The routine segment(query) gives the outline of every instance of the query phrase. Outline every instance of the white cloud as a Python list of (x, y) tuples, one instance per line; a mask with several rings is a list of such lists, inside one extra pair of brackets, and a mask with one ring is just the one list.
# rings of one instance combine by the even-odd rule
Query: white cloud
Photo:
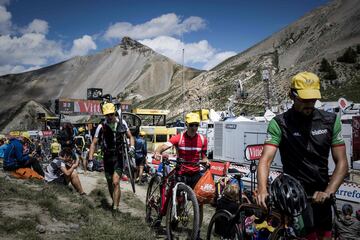
[(27, 68), (25, 66), (21, 65), (3, 65), (1, 66), (0, 67), (0, 76), (8, 74), (12, 74), (25, 72), (35, 70), (41, 68), (40, 66), (34, 66)]
[(76, 55), (85, 55), (91, 50), (95, 50), (97, 47), (91, 36), (85, 35), (81, 38), (73, 40), (73, 45), (70, 51), (65, 49), (61, 42), (48, 39), (46, 36), (49, 30), (49, 26), (48, 22), (40, 19), (33, 19), (27, 26), (21, 27), (12, 25), (11, 18), (11, 13), (7, 11), (6, 6), (10, 2), (7, 0), (0, 0), (0, 75), (11, 73), (18, 73), (37, 69), (45, 65), (64, 60)]
[(230, 57), (231, 57), (237, 54), (236, 52), (231, 51), (227, 51), (225, 52), (221, 52), (214, 55), (211, 60), (210, 60), (205, 64), (203, 68), (207, 70), (209, 70), (216, 66), (217, 65)]
[(206, 24), (202, 18), (194, 16), (188, 18), (182, 21), (180, 17), (173, 13), (169, 13), (160, 16), (142, 24), (134, 25), (130, 23), (126, 22), (119, 22), (112, 25), (107, 29), (105, 35), (104, 34), (105, 39), (120, 39), (125, 36), (127, 36), (136, 39), (140, 39), (151, 38), (160, 36), (164, 35), (171, 36), (176, 35), (180, 35), (187, 32), (196, 31), (205, 28)]
[(34, 19), (22, 32), (25, 33), (40, 33), (46, 35), (48, 32), (48, 23), (46, 21), (38, 19)]
[(220, 52), (214, 48), (209, 44), (207, 40), (202, 40), (198, 42), (190, 43), (186, 44), (178, 39), (171, 37), (166, 36), (162, 36), (152, 39), (146, 39), (139, 42), (151, 48), (155, 51), (168, 57), (181, 64), (182, 62), (182, 50), (184, 47), (184, 60), (186, 65), (191, 64), (202, 64), (202, 69), (208, 70), (215, 66), (219, 63), (227, 58), (236, 54), (237, 53), (229, 51), (227, 52)]
[(5, 7), (0, 5), (0, 34), (8, 34), (10, 32), (11, 24), (11, 16), (12, 18), (10, 11), (9, 13)]
[(96, 50), (97, 48), (97, 47), (91, 36), (87, 35), (84, 35), (82, 38), (76, 39), (73, 41), (73, 46), (70, 52), (70, 56), (81, 56), (85, 55), (91, 50)]
[(34, 65), (42, 65), (47, 64), (50, 59), (64, 59), (64, 54), (60, 43), (50, 40), (46, 39), (45, 35), (36, 33), (27, 33), (19, 37), (7, 35), (0, 36), (0, 65), (9, 64), (15, 65), (19, 64)]

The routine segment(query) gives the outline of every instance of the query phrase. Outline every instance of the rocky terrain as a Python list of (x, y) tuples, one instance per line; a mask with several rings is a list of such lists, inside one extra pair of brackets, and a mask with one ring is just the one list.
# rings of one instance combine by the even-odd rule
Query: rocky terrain
[[(105, 93), (110, 93), (124, 99), (133, 100), (135, 107), (170, 109), (170, 118), (177, 118), (182, 112), (202, 108), (211, 108), (222, 111), (229, 105), (230, 99), (235, 99), (236, 85), (240, 78), (248, 95), (246, 99), (238, 98), (234, 108), (234, 113), (259, 114), (264, 113), (265, 85), (261, 75), (262, 70), (266, 69), (270, 70), (270, 104), (276, 106), (287, 98), (290, 77), (300, 71), (313, 71), (322, 77), (323, 101), (336, 101), (340, 96), (352, 101), (360, 101), (360, 93), (356, 90), (360, 85), (360, 5), (357, 1), (347, 0), (334, 0), (328, 4), (312, 11), (293, 23), (243, 52), (224, 61), (209, 71), (201, 71), (194, 69), (184, 68), (147, 47), (129, 38), (124, 38), (121, 44), (92, 56), (74, 58), (65, 62), (30, 72), (0, 77), (1, 90), (0, 131), (12, 120), (22, 105), (32, 99), (39, 102), (45, 102), (51, 99), (62, 97), (85, 98), (86, 89), (92, 87), (103, 88)], [(354, 63), (341, 62), (337, 60), (350, 47), (357, 52)], [(320, 63), (325, 57), (337, 75), (331, 78), (326, 77), (328, 73), (319, 71)]]

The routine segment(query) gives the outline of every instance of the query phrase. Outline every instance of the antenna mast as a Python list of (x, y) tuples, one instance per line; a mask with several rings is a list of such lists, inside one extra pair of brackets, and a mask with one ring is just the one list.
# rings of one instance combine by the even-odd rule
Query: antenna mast
[(184, 45), (183, 34), (182, 37), (182, 42), (183, 46), (182, 51), (182, 97), (183, 107), (183, 111), (182, 115), (184, 123), (185, 123), (185, 88), (184, 71), (184, 54), (185, 48), (184, 50)]

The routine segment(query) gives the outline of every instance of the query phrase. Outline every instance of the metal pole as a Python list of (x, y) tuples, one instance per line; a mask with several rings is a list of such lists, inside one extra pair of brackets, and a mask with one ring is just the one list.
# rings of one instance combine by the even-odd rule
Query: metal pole
[(182, 112), (183, 118), (184, 123), (185, 121), (185, 87), (184, 72), (184, 47), (183, 45), (182, 54), (182, 91), (183, 95), (182, 93), (183, 97), (183, 114)]

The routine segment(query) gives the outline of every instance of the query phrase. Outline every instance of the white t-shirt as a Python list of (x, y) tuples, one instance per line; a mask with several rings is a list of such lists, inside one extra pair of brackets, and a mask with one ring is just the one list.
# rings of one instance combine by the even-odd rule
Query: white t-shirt
[(62, 170), (61, 172), (61, 167), (66, 167), (66, 166), (65, 162), (61, 159), (59, 158), (55, 158), (47, 167), (45, 173), (45, 181), (50, 182), (62, 176), (63, 174)]

